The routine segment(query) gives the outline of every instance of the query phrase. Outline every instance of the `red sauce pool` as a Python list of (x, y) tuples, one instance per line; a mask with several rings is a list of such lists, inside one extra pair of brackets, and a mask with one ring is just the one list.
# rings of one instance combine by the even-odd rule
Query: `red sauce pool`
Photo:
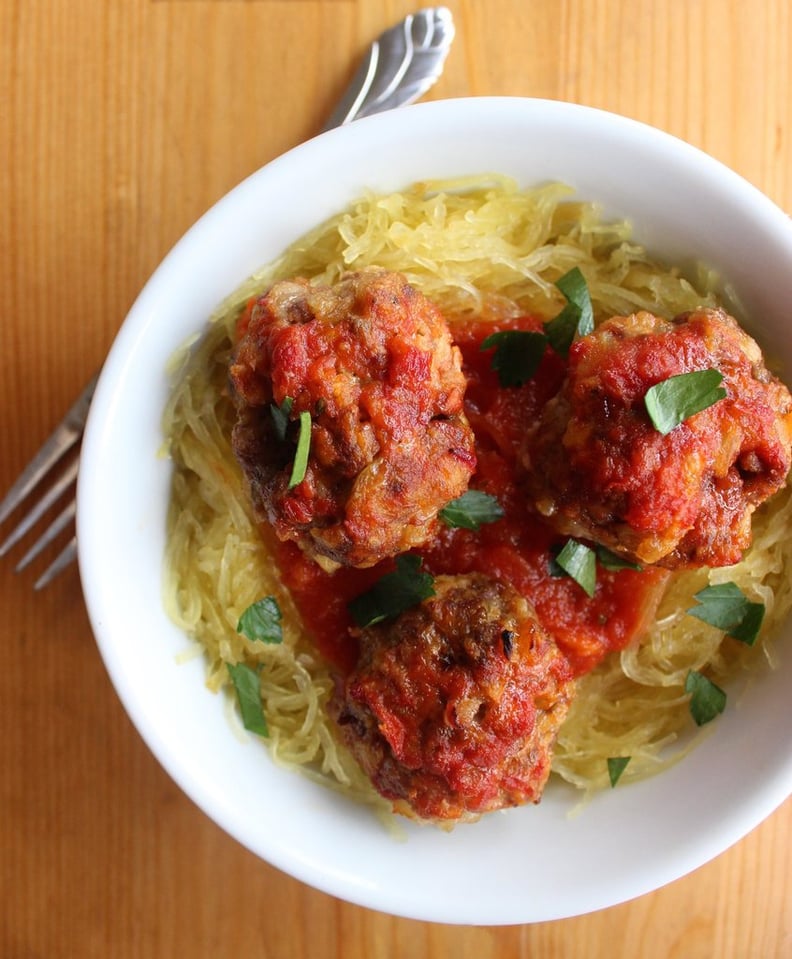
[[(453, 338), (461, 350), (468, 384), (464, 408), (475, 434), (478, 465), (471, 486), (496, 496), (505, 512), (503, 519), (474, 531), (443, 528), (433, 544), (418, 551), (424, 560), (424, 568), (433, 574), (483, 572), (511, 583), (536, 609), (538, 617), (568, 659), (576, 676), (592, 670), (608, 653), (624, 648), (641, 633), (655, 609), (657, 599), (668, 574), (660, 570), (606, 570), (598, 565), (596, 592), (590, 598), (571, 577), (551, 575), (551, 557), (565, 543), (533, 512), (520, 490), (516, 468), (521, 437), (536, 419), (544, 403), (557, 391), (564, 374), (563, 361), (548, 349), (535, 376), (522, 387), (502, 388), (490, 366), (493, 353), (479, 349), (483, 338), (499, 329), (538, 330), (541, 324), (527, 317), (501, 323), (469, 323), (452, 327)], [(349, 672), (357, 659), (357, 648), (347, 604), (393, 567), (391, 560), (366, 570), (343, 568), (328, 575), (291, 543), (279, 543), (275, 549), (284, 582), (291, 592), (304, 624), (322, 654), (343, 672)]]

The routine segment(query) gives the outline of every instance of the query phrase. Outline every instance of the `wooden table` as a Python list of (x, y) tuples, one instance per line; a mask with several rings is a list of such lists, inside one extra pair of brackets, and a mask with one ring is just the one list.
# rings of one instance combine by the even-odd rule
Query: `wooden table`
[[(533, 926), (494, 928), (447, 927), (389, 917), (331, 899), (261, 863), (211, 823), (172, 783), (140, 740), (114, 694), (94, 646), (74, 566), (42, 594), (31, 592), (35, 574), (13, 574), (15, 553), (0, 564), (2, 594), (0, 948), (2, 959), (97, 957), (156, 959), (249, 956), (297, 959), (401, 957), (618, 959), (792, 957), (792, 804), (788, 803), (744, 841), (691, 876), (633, 902), (585, 917)], [(7, 487), (90, 374), (99, 366), (129, 306), (160, 258), (205, 209), (249, 172), (317, 131), (369, 40), (413, 8), (407, 0), (0, 0), (0, 294), (3, 340), (0, 361), (0, 488)], [(448, 0), (459, 32), (444, 75), (432, 97), (515, 93), (583, 102), (647, 121), (706, 149), (792, 211), (792, 16), (784, 0)]]

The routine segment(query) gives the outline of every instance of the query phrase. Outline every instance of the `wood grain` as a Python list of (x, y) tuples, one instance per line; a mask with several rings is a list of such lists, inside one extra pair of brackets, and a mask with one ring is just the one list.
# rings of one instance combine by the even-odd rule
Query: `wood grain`
[[(205, 818), (160, 769), (126, 718), (95, 649), (74, 567), (42, 594), (32, 595), (32, 576), (11, 571), (17, 552), (0, 564), (3, 666), (0, 670), (0, 955), (5, 959), (225, 957), (247, 955), (285, 959), (412, 957), (587, 959), (687, 959), (792, 957), (792, 806), (789, 802), (742, 842), (695, 873), (650, 895), (593, 915), (540, 925), (499, 928), (450, 927), (393, 918), (333, 900), (259, 862)], [(0, 487), (6, 487), (104, 356), (126, 312), (154, 267), (187, 227), (229, 188), (257, 167), (318, 131), (369, 39), (413, 8), (406, 0), (36, 0), (0, 0), (0, 309), (5, 348), (0, 351)], [(489, 94), (528, 95), (579, 101), (655, 124), (707, 150), (792, 212), (792, 21), (786, 0), (448, 0), (459, 31), (454, 50), (433, 98)]]

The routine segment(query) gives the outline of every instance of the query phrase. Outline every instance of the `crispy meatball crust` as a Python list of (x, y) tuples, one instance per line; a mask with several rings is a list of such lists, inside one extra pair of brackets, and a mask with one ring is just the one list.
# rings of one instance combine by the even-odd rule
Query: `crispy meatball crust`
[[(441, 312), (399, 274), (373, 269), (347, 274), (333, 287), (317, 285), (302, 279), (278, 282), (256, 302), (229, 371), (238, 414), (232, 445), (245, 473), (257, 519), (271, 523), (280, 539), (294, 541), (328, 571), (341, 565), (365, 567), (426, 542), (436, 530), (438, 510), (465, 490), (475, 466), (474, 438), (463, 411), (464, 382), (460, 357)], [(294, 422), (304, 410), (311, 414), (311, 448), (304, 480), (288, 488), (297, 432)], [(270, 404), (280, 406), (288, 396), (293, 400), (285, 442), (277, 438)]]
[[(751, 540), (751, 516), (756, 507), (782, 486), (790, 467), (790, 441), (792, 433), (792, 398), (785, 386), (767, 371), (758, 346), (726, 312), (703, 308), (667, 321), (646, 312), (610, 319), (571, 347), (567, 378), (559, 394), (548, 403), (535, 430), (528, 437), (523, 457), (529, 492), (537, 508), (559, 532), (596, 541), (639, 562), (667, 567), (724, 566), (738, 562)], [(649, 387), (673, 375), (713, 367), (721, 372), (727, 397), (662, 435), (653, 428), (642, 401)]]
[(551, 754), (557, 731), (568, 710), (574, 688), (568, 663), (539, 625), (532, 607), (510, 586), (480, 574), (436, 577), (435, 595), (392, 621), (362, 630), (359, 664), (336, 694), (330, 708), (343, 737), (378, 791), (393, 803), (394, 810), (415, 819), (445, 823), (472, 820), (489, 811), (539, 801), (550, 770)]

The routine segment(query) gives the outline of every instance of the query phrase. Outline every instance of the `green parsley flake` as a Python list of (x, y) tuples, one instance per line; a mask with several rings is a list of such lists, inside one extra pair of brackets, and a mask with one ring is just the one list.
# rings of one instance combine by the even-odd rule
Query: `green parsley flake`
[(656, 384), (647, 391), (644, 401), (647, 412), (654, 426), (661, 434), (665, 435), (694, 414), (710, 407), (727, 395), (726, 390), (720, 386), (724, 376), (716, 369), (706, 369), (672, 376)]
[(285, 440), (289, 421), (290, 414), (293, 404), (293, 398), (287, 395), (279, 406), (273, 402), (270, 407), (272, 417), (278, 439), (282, 442)]
[(750, 601), (734, 582), (708, 586), (694, 595), (699, 605), (686, 610), (689, 614), (723, 631), (729, 636), (750, 646), (753, 645), (759, 633), (765, 613), (764, 603)]
[(236, 693), (244, 728), (263, 737), (268, 737), (268, 727), (264, 716), (261, 697), (259, 672), (244, 663), (236, 664), (226, 663)]
[(282, 642), (283, 637), (281, 624), (282, 616), (278, 601), (272, 596), (268, 596), (250, 605), (241, 615), (237, 625), (237, 632), (252, 641), (257, 641), (270, 644), (277, 644)]
[(438, 514), (446, 525), (452, 528), (459, 527), (475, 531), (483, 525), (492, 523), (503, 517), (504, 512), (496, 497), (478, 490), (468, 490), (461, 496), (449, 502)]
[(402, 554), (396, 558), (396, 568), (393, 572), (385, 574), (367, 591), (354, 599), (347, 605), (356, 626), (363, 628), (393, 617), (434, 595), (434, 579), (430, 574), (421, 571), (422, 559), (414, 554)]
[(605, 569), (611, 571), (616, 571), (626, 569), (637, 571), (641, 571), (642, 567), (637, 563), (633, 562), (601, 545), (596, 545), (596, 557), (599, 564)]
[(495, 347), (491, 368), (498, 373), (500, 385), (504, 387), (513, 387), (522, 385), (533, 377), (543, 357), (548, 339), (542, 332), (512, 330), (504, 330), (489, 335), (482, 342), (480, 347), (482, 351)]
[(303, 481), (306, 473), (310, 448), (311, 436), (311, 413), (303, 410), (299, 415), (299, 433), (293, 466), (288, 486), (290, 490)]
[(596, 554), (591, 548), (573, 539), (569, 539), (555, 558), (555, 564), (578, 583), (588, 596), (593, 597), (596, 589)]
[(625, 757), (611, 757), (607, 759), (607, 766), (611, 788), (615, 787), (626, 767), (630, 763), (631, 756)]
[(726, 704), (726, 694), (723, 690), (701, 673), (691, 669), (686, 676), (685, 691), (691, 695), (689, 705), (690, 713), (697, 725), (701, 726), (710, 722), (723, 712)]
[(576, 336), (585, 336), (594, 330), (593, 309), (585, 277), (578, 267), (574, 267), (558, 280), (555, 285), (567, 299), (567, 304), (557, 316), (545, 324), (545, 331), (549, 342), (556, 353), (563, 357), (568, 355), (569, 349)]

